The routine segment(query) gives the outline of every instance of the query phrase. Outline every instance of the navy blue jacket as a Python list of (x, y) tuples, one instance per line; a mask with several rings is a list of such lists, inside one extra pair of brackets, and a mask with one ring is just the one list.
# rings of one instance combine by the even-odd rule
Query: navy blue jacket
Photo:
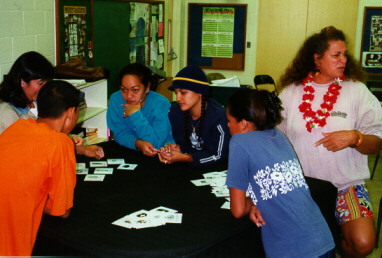
[[(185, 133), (184, 126), (184, 113), (180, 108), (178, 103), (171, 107), (169, 113), (169, 119), (171, 124), (173, 137), (176, 144), (180, 145), (180, 147), (183, 153), (187, 153), (191, 155), (193, 159), (191, 166), (202, 166), (211, 164), (220, 161), (228, 159), (228, 153), (230, 136), (230, 132), (228, 126), (228, 122), (225, 109), (216, 101), (212, 99), (208, 99), (205, 114), (204, 124), (202, 134), (197, 142), (199, 131), (200, 119), (192, 121), (192, 118), (189, 123), (189, 132), (192, 145), (189, 140), (186, 142), (184, 134)], [(193, 127), (194, 125), (196, 135), (193, 135)]]

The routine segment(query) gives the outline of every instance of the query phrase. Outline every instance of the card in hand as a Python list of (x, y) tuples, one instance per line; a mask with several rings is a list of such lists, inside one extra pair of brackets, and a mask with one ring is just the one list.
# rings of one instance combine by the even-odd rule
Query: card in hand
[(95, 167), (94, 174), (113, 174), (113, 168), (105, 168), (97, 167), (96, 169)]
[(107, 167), (107, 162), (105, 161), (90, 161), (90, 167)]
[(89, 174), (85, 176), (84, 181), (103, 181), (105, 177), (105, 175), (99, 175)]
[(117, 167), (117, 169), (124, 170), (134, 170), (137, 166), (137, 164), (131, 164), (125, 163), (127, 164), (122, 164)]

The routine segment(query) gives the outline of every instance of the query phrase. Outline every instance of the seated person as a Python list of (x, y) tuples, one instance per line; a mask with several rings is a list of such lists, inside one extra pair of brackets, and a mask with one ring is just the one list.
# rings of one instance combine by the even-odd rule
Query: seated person
[(144, 154), (152, 157), (156, 155), (160, 147), (173, 140), (172, 136), (171, 127), (168, 118), (168, 113), (170, 106), (170, 102), (163, 96), (155, 92), (150, 90), (150, 87), (155, 87), (157, 83), (154, 78), (150, 69), (143, 65), (138, 63), (126, 65), (119, 74), (120, 82), (120, 90), (111, 95), (107, 113), (107, 125), (113, 133), (115, 141), (121, 145), (134, 150), (140, 150)]
[[(234, 93), (230, 98), (227, 108), (228, 125), (232, 135), (230, 143), (229, 163), (226, 184), (230, 192), (230, 209), (235, 218), (239, 218), (248, 214), (250, 218), (261, 230), (263, 246), (267, 257), (334, 257), (334, 241), (329, 228), (319, 208), (312, 198), (297, 156), (287, 137), (275, 127), (281, 120), (281, 102), (275, 94), (264, 90), (245, 89)], [(245, 197), (247, 191), (250, 197)]]
[[(18, 58), (12, 66), (10, 71), (5, 77), (0, 86), (0, 134), (13, 123), (20, 118), (32, 118), (36, 119), (37, 117), (36, 102), (37, 96), (41, 88), (48, 80), (52, 79), (54, 75), (54, 71), (53, 67), (47, 59), (39, 53), (32, 51), (23, 54)], [(102, 148), (96, 145), (90, 146), (83, 146), (83, 139), (77, 136), (73, 136), (72, 139), (74, 141), (77, 154), (81, 154), (99, 159), (104, 156)]]
[(68, 136), (69, 132), (74, 128), (79, 114), (80, 92), (72, 85), (63, 81), (49, 81), (41, 90), (37, 98), (37, 107), (39, 114), (38, 119), (19, 119), (8, 127), (0, 136), (0, 196), (0, 256), (27, 256), (31, 255), (43, 212), (55, 216), (67, 217), (73, 205), (73, 197), (76, 180), (75, 168), (76, 162), (73, 143)]
[(159, 157), (160, 161), (166, 164), (170, 164), (176, 162), (186, 162), (193, 166), (198, 166), (209, 165), (228, 158), (228, 152), (230, 133), (227, 125), (227, 121), (225, 109), (216, 101), (208, 98), (209, 88), (206, 75), (198, 66), (191, 65), (184, 68), (174, 77), (172, 86), (168, 89), (175, 91), (178, 103), (172, 106), (168, 115), (170, 120), (173, 136), (176, 144), (170, 143), (160, 150)]

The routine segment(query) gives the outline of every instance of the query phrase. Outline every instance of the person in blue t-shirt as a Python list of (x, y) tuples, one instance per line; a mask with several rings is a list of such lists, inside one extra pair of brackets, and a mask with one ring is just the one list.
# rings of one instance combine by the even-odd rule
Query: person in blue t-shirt
[[(284, 134), (274, 127), (281, 122), (281, 102), (275, 94), (264, 90), (245, 89), (234, 93), (229, 100), (227, 107), (227, 113), (228, 123), (232, 136), (229, 147), (229, 163), (226, 184), (230, 192), (230, 208), (233, 215), (238, 218), (248, 214), (250, 218), (261, 230), (263, 246), (267, 257), (329, 257), (334, 254), (334, 241), (329, 228), (317, 205), (312, 198), (297, 157), (290, 143)], [(250, 197), (245, 197), (247, 192)]]
[(121, 145), (130, 149), (139, 150), (145, 155), (153, 157), (158, 153), (158, 149), (173, 140), (171, 126), (168, 117), (168, 113), (170, 106), (170, 102), (163, 96), (155, 92), (149, 90), (158, 83), (154, 80), (151, 70), (142, 64), (136, 63), (126, 65), (119, 74), (120, 82), (120, 90), (111, 95), (107, 113), (107, 124), (114, 135), (114, 140)]
[(177, 103), (171, 107), (168, 115), (172, 128), (173, 136), (176, 144), (170, 143), (160, 150), (159, 157), (160, 161), (166, 164), (178, 162), (184, 162), (188, 163), (192, 166), (203, 166), (213, 164), (220, 161), (227, 160), (230, 135), (227, 125), (227, 119), (225, 113), (225, 109), (215, 100), (208, 98), (209, 86), (207, 78), (203, 71), (197, 66), (193, 65), (189, 65), (178, 72), (173, 79), (173, 83), (169, 90), (175, 91)]

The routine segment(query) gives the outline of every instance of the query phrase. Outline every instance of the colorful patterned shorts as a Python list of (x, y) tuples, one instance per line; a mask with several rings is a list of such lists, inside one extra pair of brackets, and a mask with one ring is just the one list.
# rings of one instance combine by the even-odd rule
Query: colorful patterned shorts
[(346, 222), (357, 219), (357, 218), (366, 217), (374, 218), (368, 192), (365, 185), (355, 185), (342, 190), (339, 190), (337, 196), (337, 203), (335, 215), (337, 219), (338, 224), (341, 225)]

